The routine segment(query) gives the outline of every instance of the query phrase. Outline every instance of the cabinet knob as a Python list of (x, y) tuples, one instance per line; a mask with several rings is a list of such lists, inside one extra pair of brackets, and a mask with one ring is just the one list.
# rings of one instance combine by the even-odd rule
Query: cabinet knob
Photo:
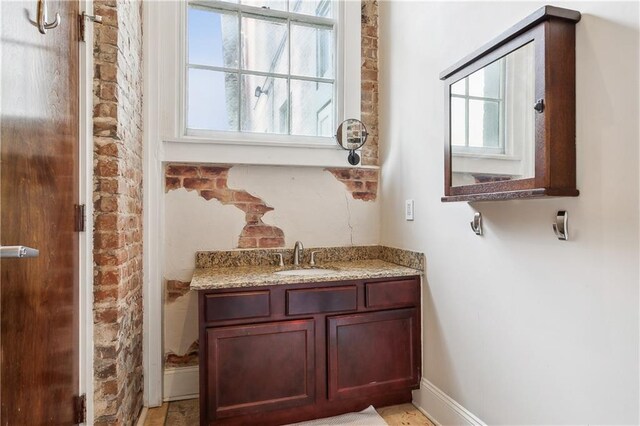
[(541, 113), (543, 112), (545, 107), (544, 103), (544, 99), (541, 99), (537, 100), (534, 106), (534, 110), (539, 113)]

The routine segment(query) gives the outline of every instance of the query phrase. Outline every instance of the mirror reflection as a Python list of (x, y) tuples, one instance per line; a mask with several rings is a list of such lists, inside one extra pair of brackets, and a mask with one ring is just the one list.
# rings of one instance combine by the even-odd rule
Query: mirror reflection
[(366, 127), (360, 120), (354, 119), (347, 119), (340, 124), (338, 128), (335, 136), (338, 143), (344, 150), (349, 150), (348, 161), (351, 165), (357, 165), (360, 161), (360, 157), (356, 152), (356, 150), (362, 147), (367, 140), (368, 134)]
[(525, 45), (451, 85), (450, 90), (450, 131), (452, 178), (452, 186), (457, 186), (529, 178), (534, 177), (535, 119), (535, 59), (534, 42)]
[(365, 126), (362, 121), (355, 119), (347, 119), (340, 124), (336, 133), (336, 140), (345, 150), (355, 150), (360, 148), (366, 141), (368, 134)]

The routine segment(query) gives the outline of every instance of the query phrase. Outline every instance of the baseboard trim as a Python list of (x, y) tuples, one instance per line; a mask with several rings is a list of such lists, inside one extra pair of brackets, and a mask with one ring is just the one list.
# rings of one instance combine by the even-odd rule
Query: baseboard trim
[(163, 391), (163, 401), (173, 401), (197, 398), (199, 394), (199, 370), (198, 366), (187, 366), (189, 367), (171, 368), (165, 368), (164, 372)]
[(136, 423), (136, 426), (144, 426), (148, 413), (148, 407), (144, 406), (143, 407), (141, 410), (140, 414)]
[(425, 378), (421, 378), (421, 388), (413, 393), (413, 404), (437, 426), (450, 425), (462, 425), (487, 426), (484, 422)]

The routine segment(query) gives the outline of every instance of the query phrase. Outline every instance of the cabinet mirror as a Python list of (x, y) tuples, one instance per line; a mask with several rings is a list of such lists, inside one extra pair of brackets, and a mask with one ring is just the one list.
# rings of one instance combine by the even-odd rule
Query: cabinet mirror
[(445, 171), (445, 201), (477, 201), (550, 196), (578, 196), (575, 180), (575, 24), (580, 18), (580, 12), (549, 6), (545, 6), (514, 26), (503, 34), (442, 73), (440, 78), (445, 81), (446, 118)]
[(494, 62), (451, 84), (450, 96), (451, 118), (452, 186), (460, 186), (472, 184), (530, 178), (534, 177), (535, 134), (534, 129), (535, 51), (532, 43), (528, 43)]

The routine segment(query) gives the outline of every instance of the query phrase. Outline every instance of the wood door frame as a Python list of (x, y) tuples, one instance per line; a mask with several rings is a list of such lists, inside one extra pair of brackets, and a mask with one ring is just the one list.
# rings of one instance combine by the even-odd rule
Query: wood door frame
[[(86, 395), (86, 418), (89, 424), (93, 424), (94, 412), (93, 360), (94, 347), (93, 330), (93, 188), (93, 82), (94, 75), (93, 68), (93, 25), (87, 24), (85, 28), (85, 42), (78, 42), (79, 56), (79, 156), (79, 203), (85, 205), (85, 232), (79, 232), (79, 334), (79, 392)], [(84, 11), (89, 15), (93, 15), (93, 0), (78, 0), (80, 14)]]

